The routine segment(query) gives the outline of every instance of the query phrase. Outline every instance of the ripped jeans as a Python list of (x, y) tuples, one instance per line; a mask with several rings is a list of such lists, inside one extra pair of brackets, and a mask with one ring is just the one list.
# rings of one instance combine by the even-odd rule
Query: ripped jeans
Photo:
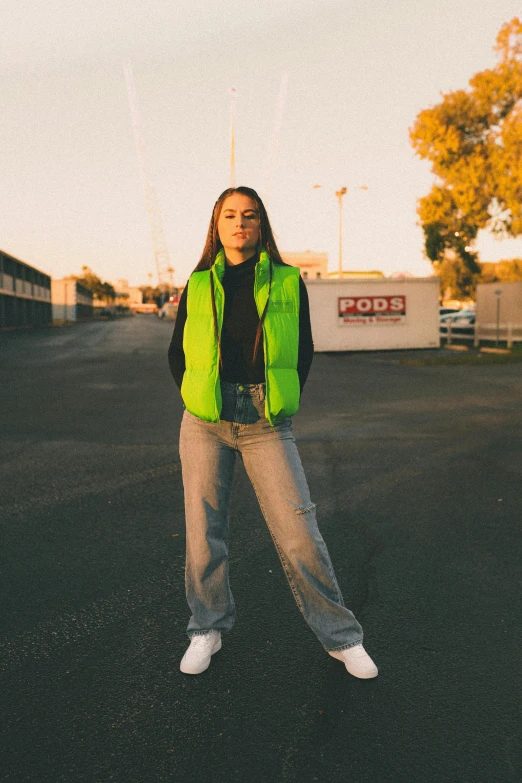
[(235, 620), (235, 607), (229, 583), (228, 540), (229, 505), (235, 460), (239, 453), (252, 484), (297, 604), (306, 621), (326, 650), (339, 651), (362, 643), (362, 629), (350, 610), (345, 607), (326, 546), (317, 526), (315, 506), (311, 501), (305, 476), (292, 432), (291, 418), (271, 427), (264, 414), (265, 384), (241, 385), (222, 381), (222, 418), (219, 424), (203, 421), (185, 410), (181, 426), (180, 443), (187, 534), (185, 575), (187, 600), (192, 613), (187, 630), (189, 636), (211, 630), (230, 631)]

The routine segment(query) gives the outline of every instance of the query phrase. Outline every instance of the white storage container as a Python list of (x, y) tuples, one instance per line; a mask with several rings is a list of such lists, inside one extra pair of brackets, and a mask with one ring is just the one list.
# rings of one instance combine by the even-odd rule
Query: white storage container
[(439, 279), (435, 277), (423, 278), (328, 280), (307, 280), (306, 284), (309, 297), (313, 337), (316, 351), (350, 351), (425, 348), (439, 347)]

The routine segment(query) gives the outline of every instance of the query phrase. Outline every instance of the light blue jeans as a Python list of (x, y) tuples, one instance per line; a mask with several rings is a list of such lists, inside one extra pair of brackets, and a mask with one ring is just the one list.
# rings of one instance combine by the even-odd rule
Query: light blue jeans
[(317, 526), (315, 506), (311, 501), (306, 480), (292, 431), (291, 418), (271, 427), (264, 415), (265, 386), (234, 384), (222, 381), (222, 420), (218, 423), (205, 422), (185, 410), (180, 435), (180, 451), (184, 489), (187, 536), (186, 563), (186, 596), (192, 614), (187, 629), (189, 636), (211, 630), (230, 631), (235, 620), (235, 607), (229, 583), (228, 547), (228, 513), (235, 460), (239, 453), (252, 484), (297, 604), (305, 619), (326, 650), (339, 651), (362, 643), (362, 629), (350, 610), (345, 607), (326, 546)]

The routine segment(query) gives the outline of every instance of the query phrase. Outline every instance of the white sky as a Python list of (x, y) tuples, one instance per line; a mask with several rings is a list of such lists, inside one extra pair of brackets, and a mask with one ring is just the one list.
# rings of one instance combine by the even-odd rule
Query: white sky
[[(55, 276), (78, 273), (85, 263), (104, 279), (128, 278), (132, 284), (145, 283), (154, 263), (121, 61), (131, 59), (141, 112), (151, 176), (156, 187), (177, 282), (184, 282), (200, 257), (214, 200), (229, 183), (230, 86), (237, 87), (236, 142), (237, 182), (264, 191), (281, 76), (288, 72), (288, 90), (268, 208), (281, 251), (327, 250), (331, 269), (337, 265), (338, 207), (334, 191), (345, 184), (350, 190), (344, 201), (344, 266), (355, 269), (408, 270), (419, 275), (431, 274), (431, 265), (422, 257), (423, 231), (416, 225), (416, 200), (430, 190), (432, 179), (428, 165), (414, 156), (407, 134), (419, 111), (439, 101), (441, 92), (466, 87), (471, 74), (495, 64), (492, 48), (499, 26), (521, 12), (520, 0), (258, 0), (254, 4), (238, 0), (121, 0), (111, 5), (105, 0), (4, 0), (0, 46), (0, 248)], [(522, 255), (522, 240), (501, 243), (489, 237), (480, 237), (482, 261)]]

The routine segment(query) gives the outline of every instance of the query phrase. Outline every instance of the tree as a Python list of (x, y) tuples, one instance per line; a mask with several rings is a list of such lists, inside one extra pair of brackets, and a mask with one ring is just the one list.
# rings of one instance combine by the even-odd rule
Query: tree
[(471, 271), (464, 261), (453, 251), (447, 251), (443, 259), (436, 264), (436, 270), (440, 280), (440, 290), (444, 299), (462, 299), (466, 300), (473, 297), (475, 290), (476, 284), (480, 276), (480, 272)]
[(515, 18), (500, 28), (495, 44), (498, 60), (496, 67), (476, 73), (469, 81), (469, 89), (443, 93), (441, 103), (420, 112), (410, 132), (411, 143), (419, 157), (430, 161), (436, 180), (430, 193), (418, 201), (418, 213), (425, 237), (425, 252), (439, 274), (450, 265), (454, 266), (452, 289), (454, 295), (464, 294), (480, 273), (477, 252), (474, 245), (479, 229), (485, 229), (504, 237), (522, 236), (522, 22)]
[(103, 284), (101, 280), (88, 266), (84, 265), (81, 270), (82, 271), (82, 275), (75, 278), (77, 280), (92, 293), (95, 298), (102, 298), (103, 292)]
[(116, 292), (112, 284), (106, 282), (102, 283), (102, 294), (101, 298), (105, 300), (107, 304), (114, 301), (116, 297)]
[(161, 292), (158, 286), (154, 287), (150, 285), (145, 285), (139, 287), (142, 294), (144, 303), (150, 303), (155, 302), (159, 307), (161, 299)]
[(105, 300), (106, 303), (113, 302), (116, 297), (116, 292), (112, 284), (102, 281), (88, 266), (84, 265), (82, 268), (82, 276), (77, 276), (75, 279), (77, 280), (89, 290), (92, 292), (94, 298), (102, 300)]
[(481, 264), (481, 271), (480, 282), (509, 282), (522, 281), (522, 259), (514, 259), (510, 260), (504, 260), (494, 263), (485, 263)]
[(154, 287), (151, 285), (143, 285), (139, 287), (142, 294), (144, 303), (149, 303), (154, 302), (159, 306), (165, 303), (170, 297), (178, 294), (178, 287), (171, 285), (162, 284)]

